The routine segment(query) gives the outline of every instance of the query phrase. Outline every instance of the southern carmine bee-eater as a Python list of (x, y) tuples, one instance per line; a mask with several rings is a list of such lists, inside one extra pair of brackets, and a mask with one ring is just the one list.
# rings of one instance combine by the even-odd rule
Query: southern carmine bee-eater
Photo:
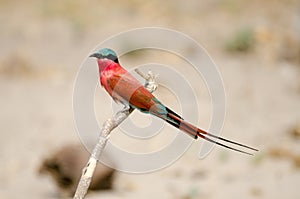
[(156, 97), (152, 94), (133, 76), (119, 64), (118, 58), (116, 54), (113, 50), (106, 48), (99, 50), (91, 55), (89, 56), (97, 58), (98, 65), (100, 78), (100, 83), (114, 100), (123, 104), (127, 107), (129, 107), (137, 109), (144, 113), (148, 113), (155, 116), (159, 117), (173, 126), (183, 131), (191, 136), (195, 139), (199, 137), (216, 144), (229, 149), (243, 153), (251, 155), (253, 154), (247, 152), (224, 144), (219, 141), (223, 141), (229, 143), (255, 151), (259, 151), (256, 149), (221, 137), (220, 137), (210, 133), (195, 126), (187, 122), (180, 116), (160, 102)]

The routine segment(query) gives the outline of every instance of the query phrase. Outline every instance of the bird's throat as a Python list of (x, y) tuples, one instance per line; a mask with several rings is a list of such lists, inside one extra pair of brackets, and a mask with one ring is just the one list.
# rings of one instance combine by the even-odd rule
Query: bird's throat
[(102, 60), (98, 60), (98, 64), (100, 79), (101, 85), (105, 87), (106, 91), (108, 89), (107, 80), (111, 78), (111, 77), (116, 71), (119, 67), (119, 65), (111, 60), (107, 59), (100, 59)]
[(103, 72), (106, 68), (110, 66), (112, 63), (111, 64), (112, 61), (104, 59), (103, 61), (103, 59), (99, 59), (98, 62), (99, 73)]

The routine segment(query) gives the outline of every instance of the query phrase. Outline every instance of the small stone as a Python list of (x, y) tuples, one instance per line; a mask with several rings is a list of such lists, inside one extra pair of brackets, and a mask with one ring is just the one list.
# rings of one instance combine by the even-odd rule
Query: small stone
[(268, 153), (271, 157), (276, 158), (289, 158), (293, 156), (293, 154), (288, 150), (280, 148), (272, 148), (268, 151), (270, 152)]
[[(61, 192), (71, 196), (75, 193), (76, 189), (82, 173), (82, 171), (86, 165), (90, 155), (83, 146), (74, 144), (64, 146), (49, 157), (43, 160), (39, 169), (39, 174), (46, 174), (50, 175), (53, 179), (55, 183), (61, 191)], [(100, 163), (98, 163), (93, 176), (92, 181), (89, 188), (91, 190), (101, 190), (112, 189), (113, 182), (114, 178), (115, 170), (104, 165)]]
[(298, 138), (296, 139), (300, 138), (300, 125), (297, 125), (294, 127), (293, 128), (290, 132), (290, 135), (294, 138)]
[(263, 192), (260, 188), (256, 187), (252, 187), (250, 190), (250, 194), (253, 196), (258, 197), (256, 196), (260, 196), (264, 193)]

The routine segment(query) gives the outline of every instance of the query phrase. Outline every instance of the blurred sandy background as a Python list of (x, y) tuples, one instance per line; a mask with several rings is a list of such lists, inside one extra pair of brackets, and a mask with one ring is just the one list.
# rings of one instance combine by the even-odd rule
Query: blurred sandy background
[[(296, 199), (300, 198), (300, 48), (300, 2), (296, 0), (277, 1), (273, 0), (262, 1), (214, 0), (201, 3), (195, 0), (189, 1), (73, 1), (69, 0), (65, 1), (16, 1), (0, 0), (0, 111), (0, 163), (0, 198), (58, 198), (57, 190), (50, 178), (39, 176), (37, 172), (41, 160), (62, 145), (72, 142), (80, 142), (74, 127), (72, 107), (72, 90), (78, 68), (85, 57), (97, 44), (112, 35), (133, 28), (148, 26), (157, 26), (175, 29), (191, 36), (206, 48), (218, 66), (223, 77), (227, 96), (227, 115), (222, 136), (258, 147), (261, 151), (252, 157), (242, 155), (216, 147), (210, 155), (201, 161), (197, 157), (198, 145), (193, 146), (181, 159), (171, 166), (161, 171), (144, 175), (117, 173), (113, 191), (92, 192), (86, 198), (176, 198), (180, 199), (219, 198), (283, 198)], [(207, 127), (210, 117), (208, 96), (204, 94), (203, 100), (198, 101), (204, 111), (202, 127)], [(130, 56), (132, 60), (144, 59), (145, 56)], [(163, 99), (163, 93), (156, 93)]]

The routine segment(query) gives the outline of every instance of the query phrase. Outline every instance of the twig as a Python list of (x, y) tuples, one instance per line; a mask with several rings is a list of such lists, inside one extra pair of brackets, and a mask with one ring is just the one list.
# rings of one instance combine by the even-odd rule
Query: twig
[[(128, 108), (130, 109), (125, 109), (118, 112), (116, 114), (113, 118), (106, 120), (106, 121), (103, 125), (99, 136), (98, 141), (93, 150), (90, 157), (88, 162), (82, 172), (82, 175), (79, 182), (74, 196), (73, 199), (83, 199), (85, 196), (89, 187), (91, 181), (96, 167), (97, 161), (106, 145), (107, 142), (109, 138), (111, 131), (123, 122), (130, 114), (134, 109), (132, 108)], [(157, 85), (155, 81), (156, 76), (150, 71), (149, 70), (147, 75), (144, 75), (140, 70), (136, 69), (134, 70), (142, 77), (146, 80), (145, 85), (145, 86), (150, 92), (154, 92), (157, 88)]]

